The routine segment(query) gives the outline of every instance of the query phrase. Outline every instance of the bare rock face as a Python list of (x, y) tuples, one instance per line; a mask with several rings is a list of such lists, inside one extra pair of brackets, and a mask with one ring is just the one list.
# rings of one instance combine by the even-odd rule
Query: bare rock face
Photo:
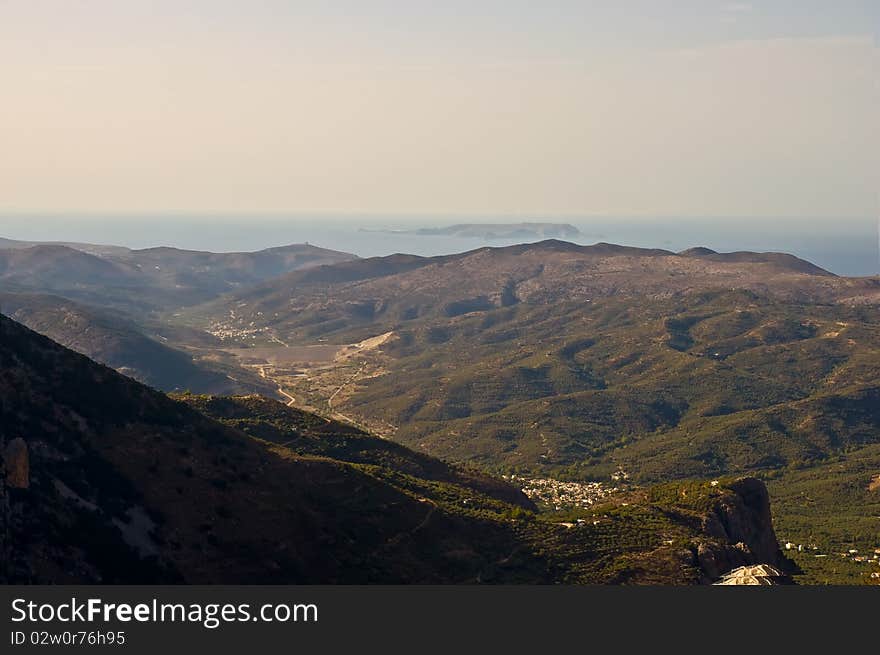
[(753, 556), (760, 562), (776, 564), (782, 555), (772, 524), (769, 495), (763, 482), (754, 478), (744, 478), (731, 485), (737, 496), (735, 503), (723, 505), (718, 516), (732, 542), (742, 542), (747, 545)]
[(730, 487), (734, 494), (722, 502), (704, 518), (702, 528), (704, 533), (731, 545), (720, 548), (716, 545), (701, 544), (696, 554), (698, 563), (705, 576), (710, 580), (717, 579), (724, 573), (740, 566), (759, 564), (769, 564), (782, 567), (785, 563), (773, 529), (770, 508), (769, 496), (763, 482), (754, 478), (743, 478), (734, 482)]
[(5, 483), (8, 488), (28, 489), (29, 485), (29, 457), (27, 444), (22, 438), (15, 438), (8, 443), (3, 454), (5, 466)]

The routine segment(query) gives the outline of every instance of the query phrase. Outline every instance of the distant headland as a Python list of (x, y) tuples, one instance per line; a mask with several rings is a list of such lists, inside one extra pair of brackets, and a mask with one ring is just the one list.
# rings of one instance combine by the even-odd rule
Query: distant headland
[(408, 229), (363, 228), (359, 231), (368, 232), (403, 234), (422, 236), (439, 236), (469, 238), (477, 238), (489, 240), (498, 239), (536, 239), (559, 238), (573, 238), (581, 235), (580, 230), (570, 224), (533, 222), (505, 223), (480, 224), (474, 223), (458, 224), (445, 227)]

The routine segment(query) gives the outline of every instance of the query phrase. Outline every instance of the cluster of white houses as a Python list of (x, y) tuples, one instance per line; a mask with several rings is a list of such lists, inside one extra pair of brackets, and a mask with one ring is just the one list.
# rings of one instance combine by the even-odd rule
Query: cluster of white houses
[[(873, 549), (873, 552), (863, 553), (858, 549), (853, 548), (838, 553), (837, 555), (843, 558), (859, 563), (876, 564), (880, 565), (880, 547)], [(829, 557), (827, 553), (817, 552), (820, 550), (818, 546), (814, 544), (807, 545), (790, 542), (785, 542), (783, 546), (785, 550), (801, 552), (812, 551), (815, 558), (822, 558)]]
[(526, 478), (521, 476), (511, 475), (504, 478), (519, 485), (525, 495), (537, 503), (545, 505), (557, 511), (564, 509), (579, 508), (587, 508), (622, 489), (617, 486), (608, 486), (601, 482), (565, 482), (548, 478)]
[(222, 341), (231, 340), (245, 340), (249, 339), (254, 340), (259, 336), (269, 332), (269, 327), (256, 327), (254, 322), (250, 322), (249, 326), (239, 327), (232, 323), (212, 322), (206, 331)]

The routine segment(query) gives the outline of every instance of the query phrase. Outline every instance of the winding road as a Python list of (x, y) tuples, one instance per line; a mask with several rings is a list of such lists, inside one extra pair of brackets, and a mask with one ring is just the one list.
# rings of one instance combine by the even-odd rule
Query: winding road
[[(295, 398), (284, 390), (282, 387), (278, 386), (277, 388), (277, 392), (289, 401), (285, 404), (289, 407), (294, 407), (295, 403)], [(259, 373), (262, 379), (270, 379), (265, 371), (265, 367), (259, 366)]]

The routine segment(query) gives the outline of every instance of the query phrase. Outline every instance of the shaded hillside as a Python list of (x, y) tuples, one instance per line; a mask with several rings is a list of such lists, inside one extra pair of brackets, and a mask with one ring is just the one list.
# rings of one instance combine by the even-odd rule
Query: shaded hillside
[(187, 389), (203, 393), (227, 393), (265, 387), (266, 392), (272, 391), (257, 377), (243, 381), (243, 372), (235, 371), (235, 380), (222, 372), (196, 363), (189, 354), (173, 348), (146, 334), (139, 326), (115, 313), (74, 302), (60, 297), (43, 294), (20, 294), (0, 293), (0, 308), (10, 317), (59, 343), (155, 388), (170, 391)]
[[(190, 582), (437, 581), (465, 579), (487, 564), (493, 553), (517, 547), (499, 522), (479, 519), (481, 510), (489, 516), (510, 506), (485, 496), (486, 510), (474, 509), (472, 518), (438, 512), (429, 525), (416, 531), (435, 506), (383, 481), (366, 470), (325, 458), (302, 457), (290, 450), (260, 443), (191, 409), (66, 349), (4, 318), (0, 320), (0, 422), (5, 440), (24, 438), (31, 452), (31, 487), (25, 490), (11, 489), (13, 576), (35, 581), (145, 581), (178, 580)], [(463, 548), (475, 554), (462, 564), (444, 561), (444, 551)], [(514, 568), (514, 574), (542, 575), (525, 562)], [(487, 556), (476, 554), (484, 540)]]
[(376, 466), (420, 479), (469, 487), (527, 509), (535, 509), (534, 505), (521, 491), (498, 479), (473, 470), (452, 466), (438, 459), (411, 450), (397, 443), (378, 438), (350, 425), (327, 419), (289, 407), (282, 403), (261, 396), (221, 397), (184, 395), (175, 397), (214, 419), (238, 429), (252, 437), (282, 445), (299, 454), (326, 457), (350, 463)]
[(351, 255), (303, 244), (268, 249), (250, 253), (217, 253), (186, 251), (173, 248), (157, 248), (134, 250), (110, 246), (90, 246), (86, 244), (38, 244), (23, 248), (19, 242), (16, 247), (0, 249), (0, 286), (9, 291), (50, 292), (97, 305), (118, 307), (138, 313), (172, 309), (206, 301), (220, 294), (295, 270), (353, 259)]
[(111, 280), (118, 284), (133, 284), (134, 273), (129, 266), (91, 254), (60, 245), (40, 245), (24, 249), (0, 250), (0, 278), (5, 284), (25, 286), (42, 289), (73, 288), (77, 286), (90, 287)]
[[(451, 468), (391, 444), (364, 445), (368, 436), (337, 425), (318, 426), (315, 418), (287, 411), (272, 403), (243, 400), (190, 399), (190, 403), (225, 418), (223, 424), (67, 349), (0, 316), (0, 424), (6, 473), (2, 486), (2, 582), (189, 582), (193, 583), (390, 582), (707, 582), (715, 576), (714, 561), (724, 567), (777, 557), (766, 496), (760, 483), (690, 484), (688, 493), (650, 493), (629, 503), (599, 507), (575, 530), (541, 518), (473, 484)], [(235, 425), (272, 435), (293, 434), (300, 449), (348, 457), (352, 462), (299, 453), (290, 448), (247, 435)], [(29, 464), (21, 459), (22, 440), (30, 454)], [(313, 445), (341, 438), (348, 444)], [(410, 474), (396, 468), (398, 463), (413, 467)]]

